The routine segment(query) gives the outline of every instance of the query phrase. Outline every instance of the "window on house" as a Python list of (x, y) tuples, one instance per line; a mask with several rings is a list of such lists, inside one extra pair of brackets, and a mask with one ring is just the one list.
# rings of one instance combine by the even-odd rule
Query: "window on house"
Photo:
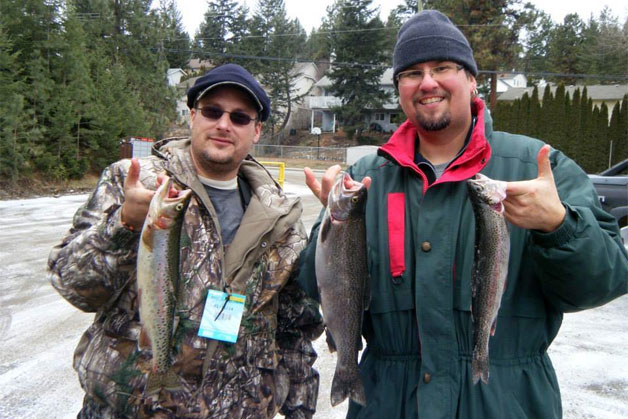
[(380, 121), (384, 121), (385, 117), (385, 114), (381, 113), (376, 113), (375, 116), (375, 120)]

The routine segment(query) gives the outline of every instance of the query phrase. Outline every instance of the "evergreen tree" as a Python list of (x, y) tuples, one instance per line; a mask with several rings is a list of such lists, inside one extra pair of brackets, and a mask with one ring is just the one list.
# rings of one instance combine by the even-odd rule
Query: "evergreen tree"
[(236, 0), (212, 0), (208, 2), (208, 8), (204, 16), (204, 20), (201, 24), (199, 30), (196, 35), (194, 41), (195, 56), (202, 59), (210, 59), (215, 66), (236, 61), (227, 54), (232, 54), (242, 40), (246, 24), (246, 15), (248, 11), (244, 6), (240, 6)]
[(580, 110), (581, 94), (580, 89), (575, 89), (566, 109), (566, 123), (564, 136), (570, 140), (571, 147), (571, 151), (574, 156), (581, 155), (583, 150), (587, 147), (583, 140), (582, 133), (581, 113)]
[(612, 164), (615, 164), (625, 159), (628, 154), (628, 95), (625, 95), (620, 105), (619, 102), (615, 107), (618, 111), (618, 116), (615, 118), (614, 127), (616, 127), (612, 130), (613, 136), (608, 138), (613, 140), (613, 147)]
[[(628, 62), (628, 17), (622, 29), (616, 17), (613, 17), (609, 9), (605, 7), (600, 13), (598, 22), (592, 17), (583, 32), (582, 48), (580, 49), (578, 59), (580, 72), (588, 74), (596, 74), (606, 76), (625, 76)], [(616, 83), (622, 79), (615, 80), (604, 78), (586, 80), (590, 83)]]
[[(518, 42), (520, 33), (527, 22), (528, 15), (522, 12), (520, 6), (521, 0), (470, 0), (462, 2), (457, 0), (443, 0), (438, 3), (437, 8), (448, 16), (466, 36), (473, 50), (475, 59), (479, 69), (494, 71), (488, 76), (490, 97), (489, 103), (492, 108), (496, 105), (497, 72), (510, 71), (516, 64), (521, 49)], [(479, 90), (486, 90), (486, 86), (482, 86), (485, 77), (481, 75), (478, 78)]]
[(162, 32), (165, 37), (161, 41), (161, 46), (165, 50), (166, 58), (170, 68), (186, 68), (191, 57), (190, 50), (190, 38), (183, 26), (182, 17), (180, 12), (177, 8), (175, 0), (160, 0), (160, 7), (159, 12)]
[(364, 127), (364, 118), (369, 113), (369, 109), (376, 109), (389, 99), (388, 95), (381, 89), (380, 80), (386, 66), (390, 66), (390, 56), (385, 56), (385, 37), (381, 36), (380, 31), (372, 31), (384, 26), (379, 18), (377, 9), (372, 9), (372, 0), (336, 0), (332, 7), (328, 8), (328, 18), (333, 29), (330, 38), (333, 53), (335, 57), (329, 77), (332, 82), (332, 92), (342, 100), (342, 106), (337, 110), (341, 120), (349, 134), (356, 130), (361, 131)]
[(385, 33), (386, 39), (387, 37), (386, 43), (389, 55), (392, 55), (396, 41), (398, 31), (403, 24), (411, 17), (418, 12), (418, 0), (405, 0), (402, 4), (397, 5), (389, 14), (386, 24), (387, 29)]
[[(563, 24), (558, 25), (551, 33), (548, 45), (547, 63), (552, 72), (556, 73), (573, 74), (578, 74), (580, 71), (578, 58), (581, 54), (584, 35), (584, 24), (580, 19), (577, 14), (569, 14), (565, 16)], [(561, 78), (561, 83), (571, 84), (575, 84), (576, 79), (572, 77)]]
[(541, 129), (540, 123), (541, 119), (541, 107), (537, 85), (533, 89), (533, 90), (530, 102), (528, 125), (527, 133), (525, 134), (532, 137), (537, 138), (541, 137), (543, 133)]
[(554, 98), (551, 92), (550, 84), (546, 84), (543, 92), (542, 103), (542, 109), (539, 126), (539, 131), (542, 133), (537, 137), (555, 146), (555, 141), (552, 135), (554, 134), (549, 130), (554, 121), (553, 120), (552, 111), (554, 106), (553, 101)]
[(270, 129), (271, 142), (277, 132), (281, 132), (286, 126), (291, 114), (293, 103), (300, 98), (295, 97), (295, 81), (298, 76), (293, 71), (297, 56), (299, 55), (306, 40), (306, 34), (298, 20), (288, 20), (283, 0), (260, 0), (251, 23), (251, 32), (255, 37), (255, 46), (254, 55), (264, 57), (256, 63), (249, 63), (249, 67), (259, 76), (261, 82), (265, 87), (271, 100), (271, 114), (267, 125)]
[(569, 155), (569, 145), (567, 140), (564, 135), (566, 122), (566, 102), (568, 99), (566, 96), (565, 88), (563, 84), (559, 84), (556, 88), (552, 102), (552, 107), (550, 111), (552, 118), (552, 122), (548, 129), (552, 141), (551, 145), (556, 148), (559, 149)]
[[(521, 60), (521, 69), (526, 72), (537, 73), (547, 72), (547, 64), (548, 42), (549, 37), (554, 25), (550, 15), (542, 11), (534, 9), (528, 9), (526, 13), (528, 14), (527, 24), (525, 26), (526, 37), (522, 41), (522, 46), (525, 52)], [(528, 76), (528, 80), (531, 84), (537, 81), (542, 77), (534, 76)]]
[(21, 93), (26, 87), (19, 73), (19, 69), (17, 64), (18, 52), (13, 52), (12, 42), (5, 31), (2, 21), (0, 21), (0, 95), (3, 99), (0, 103), (0, 179), (5, 179), (9, 184), (13, 185), (17, 182), (26, 163), (25, 154), (22, 138), (25, 133), (24, 118), (25, 109), (24, 104), (24, 99)]

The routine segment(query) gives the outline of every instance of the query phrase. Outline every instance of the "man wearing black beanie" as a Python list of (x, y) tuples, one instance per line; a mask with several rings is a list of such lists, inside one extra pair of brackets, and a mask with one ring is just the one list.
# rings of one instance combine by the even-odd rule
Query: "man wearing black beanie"
[[(367, 398), (363, 405), (351, 400), (347, 418), (562, 418), (562, 409), (558, 383), (547, 350), (559, 330), (563, 314), (601, 305), (628, 292), (628, 255), (621, 241), (616, 220), (602, 209), (590, 180), (578, 164), (540, 140), (493, 130), (491, 115), (476, 90), (477, 67), (468, 40), (443, 13), (428, 9), (410, 18), (399, 31), (393, 57), (394, 79), (402, 109), (407, 119), (375, 155), (365, 156), (347, 170), (352, 178), (369, 186), (366, 216), (370, 301), (364, 313), (362, 335), (367, 344), (360, 362), (361, 381)], [(508, 257), (502, 268), (507, 277), (489, 343), (487, 364), (477, 364), (481, 354), (474, 350), (475, 327), (483, 304), (477, 301), (476, 277), (490, 279), (494, 273), (474, 270), (484, 253), (475, 251), (476, 224), (467, 181), (479, 174), (500, 182), (507, 195), (503, 202), (495, 201), (493, 207), (508, 220), (509, 237), (492, 235), (487, 244)], [(316, 297), (315, 254), (319, 223), (313, 226), (298, 280)], [(311, 170), (305, 170), (307, 184), (324, 205), (340, 166), (329, 167), (319, 184)]]

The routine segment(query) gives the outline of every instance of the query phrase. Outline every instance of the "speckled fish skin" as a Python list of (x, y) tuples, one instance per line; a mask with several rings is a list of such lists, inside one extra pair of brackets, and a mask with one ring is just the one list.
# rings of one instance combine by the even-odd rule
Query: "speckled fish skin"
[(168, 374), (170, 366), (170, 347), (173, 330), (175, 301), (175, 286), (179, 273), (179, 241), (184, 211), (191, 195), (191, 190), (180, 190), (177, 197), (168, 197), (173, 181), (169, 178), (160, 185), (151, 201), (149, 209), (141, 234), (137, 263), (137, 282), (139, 294), (139, 307), (142, 326), (150, 341), (153, 356), (152, 363), (152, 371), (149, 375), (145, 389), (150, 393), (162, 386), (173, 387), (176, 382), (174, 374)]
[(337, 361), (331, 389), (331, 405), (335, 406), (349, 397), (358, 404), (366, 405), (366, 399), (363, 383), (358, 372), (358, 354), (361, 347), (361, 332), (363, 312), (370, 296), (368, 292), (368, 280), (366, 240), (365, 209), (367, 190), (361, 183), (355, 182), (351, 190), (345, 187), (345, 178), (347, 174), (337, 180), (329, 194), (328, 205), (321, 226), (316, 247), (316, 273), (324, 319), (332, 340), (328, 339), (331, 351), (337, 350)]
[(486, 385), (489, 380), (489, 339), (495, 332), (497, 317), (506, 282), (510, 245), (509, 233), (504, 215), (504, 209), (502, 201), (506, 198), (506, 182), (493, 180), (479, 173), (475, 178), (467, 181), (468, 190), (475, 217), (475, 253), (472, 280), (472, 313), (474, 325), (474, 345), (472, 363), (473, 383), (477, 384), (480, 380)]

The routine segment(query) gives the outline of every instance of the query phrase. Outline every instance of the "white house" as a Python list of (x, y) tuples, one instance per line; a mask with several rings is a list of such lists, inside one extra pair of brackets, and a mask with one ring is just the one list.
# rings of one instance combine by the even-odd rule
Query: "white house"
[(182, 77), (186, 75), (186, 73), (183, 69), (179, 68), (171, 68), (167, 70), (167, 74), (168, 84), (170, 86), (175, 86), (179, 84)]
[(503, 73), (498, 75), (497, 80), (497, 94), (499, 94), (513, 88), (527, 88), (527, 77), (523, 74), (515, 74)]
[[(332, 84), (330, 77), (324, 76), (314, 85), (317, 95), (310, 97), (309, 104), (312, 114), (312, 118), (311, 127), (316, 126), (327, 132), (331, 131), (335, 132), (336, 126), (336, 116), (332, 110), (333, 107), (342, 106), (341, 98), (333, 96), (330, 91)], [(385, 91), (389, 94), (390, 101), (386, 103), (379, 109), (371, 109), (366, 122), (371, 129), (388, 132), (396, 130), (400, 123), (403, 122), (398, 104), (397, 93), (393, 83), (393, 68), (388, 68), (382, 75), (380, 79), (380, 84)]]

